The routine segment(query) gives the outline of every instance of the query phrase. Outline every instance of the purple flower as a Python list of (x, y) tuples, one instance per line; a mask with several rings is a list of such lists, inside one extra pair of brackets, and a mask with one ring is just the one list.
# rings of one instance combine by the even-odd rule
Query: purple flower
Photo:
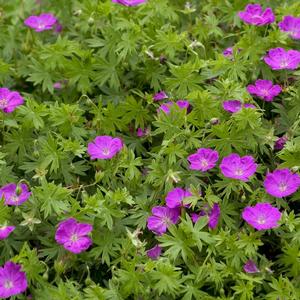
[(54, 26), (56, 24), (57, 20), (53, 14), (49, 13), (43, 13), (37, 16), (34, 15), (27, 18), (24, 22), (25, 25), (31, 28), (35, 29), (36, 32), (39, 32), (47, 30), (51, 30)]
[(61, 89), (62, 89), (62, 83), (60, 82), (56, 82), (53, 84), (53, 88), (58, 90)]
[(241, 157), (237, 154), (233, 153), (229, 155), (225, 157), (224, 157), (220, 165), (220, 168), (222, 173), (225, 177), (242, 180), (243, 181), (248, 181), (251, 176), (256, 172), (257, 166), (253, 157), (251, 156), (245, 156)]
[(209, 219), (208, 222), (208, 227), (212, 229), (216, 228), (217, 224), (218, 226), (218, 222), (220, 215), (220, 206), (216, 203), (215, 202), (212, 208), (213, 209), (208, 209), (208, 206), (206, 206), (204, 210), (201, 210), (199, 214), (192, 213), (191, 216), (192, 221), (195, 223), (197, 222), (200, 217), (207, 215)]
[(240, 111), (242, 107), (242, 105), (241, 101), (237, 100), (228, 100), (223, 102), (223, 106), (224, 110), (229, 111), (227, 112), (234, 113)]
[(286, 168), (287, 169), (279, 169), (267, 174), (264, 182), (264, 186), (266, 190), (267, 193), (275, 197), (280, 198), (288, 196), (296, 192), (300, 185), (300, 179), (299, 175), (295, 173), (295, 174), (290, 171), (290, 170)]
[(281, 31), (287, 32), (292, 38), (296, 39), (300, 39), (300, 18), (291, 16), (290, 15), (288, 16), (284, 16), (283, 20), (281, 22), (280, 21), (278, 25)]
[(286, 136), (281, 136), (283, 137), (278, 138), (275, 143), (274, 145), (274, 149), (277, 150), (282, 150), (288, 139)]
[(298, 68), (300, 61), (300, 52), (296, 50), (286, 50), (282, 48), (273, 48), (268, 51), (268, 53), (264, 58), (265, 63), (269, 65), (273, 70), (280, 70), (282, 69), (293, 70)]
[(10, 91), (9, 89), (5, 88), (0, 88), (0, 108), (3, 112), (8, 113), (9, 113), (13, 112), (16, 108), (24, 103), (24, 99), (22, 97), (18, 92), (14, 91)]
[(143, 3), (147, 2), (147, 0), (112, 0), (113, 3), (117, 3), (125, 6), (136, 6)]
[(176, 102), (168, 102), (161, 105), (158, 110), (160, 110), (167, 114), (171, 113), (170, 112), (171, 107), (175, 104), (177, 105), (179, 109), (186, 109), (188, 110), (190, 106), (189, 102), (186, 100), (179, 100), (175, 103)]
[(61, 24), (57, 21), (55, 25), (55, 30), (53, 30), (57, 33), (58, 33), (62, 32), (63, 28), (62, 24)]
[[(229, 47), (227, 48), (223, 51), (223, 55), (228, 58), (233, 58), (234, 50), (234, 48), (233, 47)], [(237, 50), (238, 54), (242, 49), (240, 48), (238, 48)]]
[(149, 230), (153, 231), (156, 235), (161, 235), (166, 232), (168, 227), (172, 224), (176, 224), (178, 222), (180, 214), (180, 208), (170, 208), (166, 206), (156, 206), (152, 208), (152, 216), (148, 217), (147, 222), (147, 226)]
[(147, 256), (153, 260), (159, 259), (158, 258), (161, 254), (162, 249), (161, 248), (159, 245), (157, 245), (147, 251)]
[(278, 85), (273, 85), (272, 81), (268, 80), (256, 80), (255, 84), (253, 85), (249, 85), (247, 86), (247, 90), (250, 94), (255, 95), (260, 98), (268, 102), (272, 101), (274, 97), (276, 97), (282, 90), (280, 86)]
[(163, 91), (161, 91), (157, 93), (153, 96), (153, 100), (155, 101), (159, 101), (165, 99), (169, 98), (168, 97), (168, 95)]
[(233, 55), (233, 47), (229, 47), (227, 48), (223, 51), (223, 55), (226, 57), (232, 57)]
[(4, 226), (0, 227), (0, 240), (6, 239), (10, 234), (11, 232), (15, 230), (15, 226)]
[(245, 10), (238, 13), (238, 16), (246, 23), (251, 25), (260, 26), (266, 25), (274, 22), (275, 21), (275, 17), (271, 8), (268, 7), (264, 12), (260, 4), (248, 4), (245, 9)]
[(254, 105), (250, 103), (246, 103), (242, 106), (245, 108), (249, 108), (254, 109), (256, 108), (255, 105)]
[(142, 128), (138, 128), (136, 134), (138, 137), (142, 137), (148, 135), (149, 133), (149, 129), (147, 128), (143, 130)]
[(203, 172), (204, 172), (213, 168), (214, 168), (219, 158), (218, 152), (209, 148), (199, 148), (196, 153), (189, 155), (188, 158), (187, 158), (190, 164), (189, 168), (192, 170), (199, 170)]
[(69, 251), (76, 254), (80, 253), (88, 249), (92, 244), (91, 238), (87, 236), (93, 229), (93, 226), (89, 224), (77, 222), (74, 218), (70, 218), (66, 220), (59, 223), (55, 236), (56, 243), (63, 245), (64, 248)]
[(245, 108), (257, 108), (252, 104), (248, 103), (242, 104), (241, 101), (237, 100), (226, 100), (228, 101), (224, 101), (222, 105), (224, 110), (225, 110), (231, 113), (235, 113), (239, 111), (244, 107)]
[(253, 260), (249, 260), (244, 264), (243, 268), (246, 273), (256, 273), (260, 272), (260, 271)]
[(242, 217), (249, 225), (258, 230), (265, 230), (275, 228), (279, 226), (278, 223), (281, 217), (281, 214), (279, 210), (275, 207), (274, 207), (269, 203), (257, 203), (254, 207), (248, 206), (244, 209), (242, 213)]
[(5, 202), (6, 205), (19, 206), (29, 198), (31, 194), (32, 193), (28, 191), (28, 188), (26, 184), (22, 183), (17, 186), (16, 184), (12, 183), (10, 183), (0, 188), (0, 198), (4, 198)]
[(27, 281), (25, 272), (21, 271), (21, 265), (9, 261), (4, 264), (4, 266), (0, 268), (0, 297), (3, 298), (8, 298), (23, 292), (27, 289)]
[(190, 192), (185, 190), (181, 188), (175, 188), (168, 192), (168, 193), (166, 197), (166, 205), (170, 208), (175, 208), (180, 207), (184, 205), (184, 206), (188, 207), (190, 205), (186, 204), (183, 204), (183, 200), (188, 197), (191, 197), (192, 195)]
[(110, 136), (97, 136), (94, 141), (88, 144), (88, 147), (87, 151), (89, 155), (90, 155), (92, 160), (97, 159), (110, 159), (115, 156), (118, 152), (120, 152), (123, 147), (122, 139), (118, 138), (114, 138)]

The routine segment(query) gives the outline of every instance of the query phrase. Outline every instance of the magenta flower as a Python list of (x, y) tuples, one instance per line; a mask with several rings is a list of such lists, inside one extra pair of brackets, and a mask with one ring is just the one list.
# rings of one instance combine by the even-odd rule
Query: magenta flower
[(253, 260), (249, 260), (244, 264), (243, 268), (246, 273), (256, 273), (260, 272), (260, 271)]
[(179, 100), (176, 102), (168, 102), (161, 105), (158, 110), (160, 110), (167, 114), (171, 113), (170, 112), (171, 107), (175, 104), (176, 104), (178, 108), (182, 110), (183, 109), (187, 109), (187, 111), (190, 107), (190, 105), (188, 101), (186, 100)]
[(25, 25), (33, 29), (37, 32), (41, 32), (47, 30), (51, 30), (54, 26), (56, 24), (57, 20), (53, 14), (49, 13), (43, 13), (37, 16), (34, 15), (27, 18), (24, 22)]
[(0, 268), (0, 297), (3, 298), (8, 298), (26, 291), (27, 287), (27, 281), (25, 272), (21, 271), (21, 265), (9, 261), (4, 264), (4, 266)]
[(255, 95), (260, 98), (268, 102), (272, 101), (274, 97), (275, 97), (280, 94), (282, 90), (280, 86), (278, 85), (273, 85), (272, 81), (268, 80), (256, 80), (255, 84), (253, 85), (249, 85), (247, 86), (247, 90), (250, 94)]
[(9, 89), (5, 88), (0, 88), (0, 108), (3, 112), (8, 113), (9, 113), (13, 112), (16, 108), (24, 103), (24, 99), (22, 97), (18, 92), (14, 91), (10, 91)]
[(90, 155), (92, 160), (97, 159), (110, 159), (115, 156), (118, 152), (120, 152), (123, 147), (123, 143), (121, 139), (119, 138), (114, 138), (110, 136), (97, 136), (94, 141), (88, 144), (88, 148), (87, 151), (89, 155)]
[(242, 105), (241, 101), (237, 100), (228, 100), (223, 102), (223, 106), (224, 110), (229, 111), (227, 112), (234, 113), (240, 111), (242, 107)]
[(281, 150), (285, 147), (284, 146), (288, 140), (289, 139), (285, 136), (281, 136), (283, 137), (278, 138), (275, 143), (274, 145), (274, 149), (277, 150)]
[(254, 105), (250, 103), (246, 103), (242, 106), (245, 108), (249, 108), (254, 109), (256, 108), (255, 105)]
[(15, 230), (15, 226), (4, 226), (0, 227), (0, 240), (6, 239), (10, 234), (11, 232)]
[(230, 57), (229, 58), (233, 56), (233, 47), (229, 47), (227, 48), (223, 51), (223, 55), (226, 57)]
[(147, 2), (147, 0), (112, 0), (113, 3), (117, 3), (125, 6), (136, 6), (143, 3)]
[(161, 91), (157, 93), (153, 96), (153, 100), (155, 101), (159, 101), (165, 99), (169, 98), (168, 97), (168, 95), (163, 91)]
[(185, 190), (181, 188), (175, 188), (168, 192), (168, 193), (166, 197), (166, 205), (170, 208), (177, 208), (183, 206), (187, 207), (190, 205), (186, 204), (183, 204), (183, 200), (188, 197), (191, 197), (192, 195), (190, 192)]
[(147, 128), (143, 130), (142, 128), (138, 128), (136, 134), (138, 137), (143, 137), (149, 134), (150, 130)]
[(88, 249), (92, 245), (92, 241), (88, 234), (93, 230), (93, 226), (89, 224), (77, 222), (74, 218), (70, 218), (66, 220), (59, 223), (55, 236), (56, 243), (63, 245), (64, 248), (69, 251), (76, 254), (80, 253)]
[(229, 155), (225, 157), (224, 157), (220, 165), (220, 167), (222, 174), (226, 177), (236, 179), (247, 182), (251, 176), (256, 172), (257, 166), (253, 157), (251, 156), (245, 156), (241, 157), (237, 154), (233, 153)]
[(55, 25), (54, 30), (57, 34), (58, 33), (62, 32), (63, 28), (62, 24), (61, 24), (57, 21)]
[(220, 215), (220, 208), (219, 204), (215, 203), (214, 204), (212, 208), (213, 209), (209, 209), (207, 205), (204, 209), (205, 210), (201, 210), (199, 214), (193, 213), (191, 214), (191, 218), (194, 223), (196, 223), (200, 217), (207, 215), (208, 217), (208, 227), (212, 229), (216, 228), (217, 227)]
[(242, 217), (249, 225), (258, 230), (265, 230), (275, 228), (279, 226), (278, 222), (281, 218), (281, 214), (279, 210), (275, 207), (274, 207), (269, 203), (257, 203), (254, 207), (248, 206), (244, 209), (242, 213)]
[(219, 158), (218, 152), (209, 148), (199, 148), (196, 153), (189, 155), (188, 158), (187, 158), (190, 164), (189, 168), (192, 170), (199, 170), (203, 172), (204, 172), (213, 168), (214, 168)]
[(273, 23), (275, 21), (275, 17), (271, 8), (266, 8), (264, 12), (260, 4), (248, 4), (245, 9), (245, 10), (238, 13), (239, 18), (242, 20), (246, 23), (252, 25), (258, 26), (262, 26)]
[(281, 31), (286, 32), (290, 35), (289, 36), (295, 39), (300, 39), (300, 18), (291, 16), (290, 15), (288, 16), (284, 16), (283, 20), (281, 22), (280, 21), (278, 25)]
[(264, 182), (264, 186), (266, 190), (267, 193), (275, 197), (280, 198), (288, 196), (296, 192), (300, 185), (300, 177), (297, 173), (293, 173), (288, 169), (279, 169), (267, 174)]
[(161, 248), (159, 245), (157, 245), (147, 251), (147, 256), (153, 260), (159, 259), (158, 258), (161, 254), (162, 249)]
[(7, 205), (18, 206), (27, 201), (31, 194), (32, 193), (28, 191), (28, 188), (26, 184), (22, 183), (17, 186), (16, 184), (12, 183), (10, 183), (0, 188), (0, 198), (4, 198), (6, 206)]
[(62, 89), (62, 83), (60, 82), (56, 82), (53, 84), (53, 88), (58, 90), (61, 89)]
[(244, 107), (245, 108), (257, 108), (252, 104), (248, 103), (242, 104), (241, 101), (237, 100), (226, 100), (228, 101), (224, 101), (222, 105), (224, 110), (228, 111), (230, 113), (235, 113), (239, 111)]
[(180, 208), (170, 208), (166, 206), (156, 206), (152, 208), (152, 216), (148, 217), (147, 222), (147, 228), (152, 231), (157, 235), (161, 235), (166, 232), (168, 228), (171, 224), (175, 224), (178, 222), (180, 214)]
[[(234, 52), (234, 48), (233, 47), (229, 47), (227, 48), (222, 52), (225, 57), (230, 58), (232, 59), (233, 57)], [(240, 48), (238, 48), (237, 50), (238, 54), (242, 49)]]
[(282, 48), (275, 48), (269, 50), (267, 55), (264, 58), (265, 63), (269, 65), (273, 70), (280, 70), (282, 69), (293, 70), (298, 68), (300, 61), (300, 52), (296, 50), (286, 50)]

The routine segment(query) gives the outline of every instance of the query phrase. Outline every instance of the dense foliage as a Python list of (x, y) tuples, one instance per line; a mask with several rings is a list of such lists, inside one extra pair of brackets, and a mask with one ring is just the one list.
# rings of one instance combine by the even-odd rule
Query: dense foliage
[[(300, 16), (300, 4), (298, 0), (255, 1), (265, 7), (271, 7), (275, 17), (269, 16), (266, 23), (248, 24), (239, 13), (245, 9), (249, 0), (149, 0), (136, 6), (125, 6), (110, 0), (53, 1), (39, 0), (0, 0), (0, 87), (9, 89), (1, 92), (17, 91), (21, 95), (17, 107), (0, 110), (0, 187), (5, 187), (0, 204), (0, 225), (10, 231), (0, 240), (1, 257), (0, 265), (9, 267), (26, 276), (28, 289), (22, 276), (23, 285), (15, 299), (61, 300), (130, 299), (227, 299), (300, 300), (300, 192), (297, 181), (300, 164), (300, 87), (297, 52), (291, 52), (293, 66), (281, 65), (276, 69), (276, 63), (268, 61), (266, 55), (272, 56), (270, 49), (300, 50), (299, 34), (292, 36), (277, 24), (286, 16)], [(110, 136), (115, 139), (114, 150), (109, 158), (106, 147), (102, 157), (93, 154), (98, 142), (96, 136)], [(277, 86), (273, 96), (263, 98), (253, 87), (257, 79), (271, 80)], [(82, 230), (82, 237), (85, 243), (79, 250), (67, 245), (64, 236), (69, 229)], [(287, 195), (285, 185), (276, 192), (267, 184), (279, 175), (294, 179), (293, 191)], [(38, 32), (32, 28), (35, 18), (23, 23), (29, 16), (51, 13), (59, 22), (46, 16), (50, 28)], [(240, 170), (230, 177), (230, 167), (236, 164), (232, 152), (247, 158), (247, 176)], [(158, 227), (152, 208), (157, 206), (172, 214), (165, 227)], [(166, 207), (166, 196), (175, 188), (182, 188), (184, 201), (179, 209), (169, 197)], [(214, 149), (214, 160), (198, 166), (199, 148)], [(266, 220), (248, 220), (255, 209), (274, 219), (269, 228), (263, 227)], [(10, 288), (11, 281), (3, 281), (4, 269), (0, 269), (0, 288)], [(5, 198), (12, 195), (23, 197), (18, 206)], [(163, 99), (157, 101), (152, 97), (161, 90)], [(158, 255), (146, 251), (158, 245)], [(284, 168), (284, 174), (271, 173)], [(185, 99), (175, 105), (168, 103)]]

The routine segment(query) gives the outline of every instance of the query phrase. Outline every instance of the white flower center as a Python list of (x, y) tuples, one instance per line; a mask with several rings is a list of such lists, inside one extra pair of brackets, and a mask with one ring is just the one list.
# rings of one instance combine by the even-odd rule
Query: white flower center
[(4, 282), (4, 286), (6, 289), (10, 289), (14, 286), (12, 281), (11, 280), (7, 280)]
[(78, 235), (76, 234), (72, 234), (71, 239), (72, 242), (76, 242), (78, 239)]
[(102, 153), (105, 155), (109, 155), (110, 154), (110, 150), (107, 148), (103, 148)]
[(264, 96), (268, 96), (269, 94), (268, 90), (264, 89), (262, 89), (262, 93)]
[(285, 183), (280, 183), (279, 185), (279, 189), (282, 193), (283, 192), (287, 190), (287, 184)]
[(287, 67), (289, 63), (288, 62), (286, 58), (284, 60), (283, 58), (281, 62), (280, 63), (280, 67), (285, 68), (283, 67)]
[(0, 100), (0, 108), (5, 108), (6, 107), (8, 103), (7, 99), (3, 98), (1, 99)]
[(41, 22), (39, 22), (38, 25), (38, 29), (44, 29), (45, 25)]
[(202, 159), (201, 162), (201, 166), (203, 167), (207, 167), (208, 165), (208, 163), (206, 159)]
[(19, 197), (15, 195), (13, 196), (11, 196), (10, 199), (12, 202), (18, 202), (19, 201)]
[(266, 223), (266, 221), (264, 217), (262, 216), (260, 216), (257, 220), (258, 223), (261, 224), (261, 225)]
[(240, 176), (244, 174), (242, 173), (244, 173), (242, 169), (239, 168), (235, 170), (235, 175)]

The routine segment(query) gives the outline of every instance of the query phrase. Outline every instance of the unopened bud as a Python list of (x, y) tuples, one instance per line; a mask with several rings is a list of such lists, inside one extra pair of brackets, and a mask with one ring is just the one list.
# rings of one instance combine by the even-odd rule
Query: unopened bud
[(75, 13), (72, 13), (76, 16), (80, 16), (82, 14), (82, 10), (80, 9), (77, 10), (73, 12)]
[(216, 125), (220, 123), (220, 120), (217, 118), (213, 118), (210, 120), (210, 124), (212, 125)]
[(90, 17), (88, 20), (88, 25), (90, 25), (90, 26), (94, 24), (95, 21), (93, 17)]

